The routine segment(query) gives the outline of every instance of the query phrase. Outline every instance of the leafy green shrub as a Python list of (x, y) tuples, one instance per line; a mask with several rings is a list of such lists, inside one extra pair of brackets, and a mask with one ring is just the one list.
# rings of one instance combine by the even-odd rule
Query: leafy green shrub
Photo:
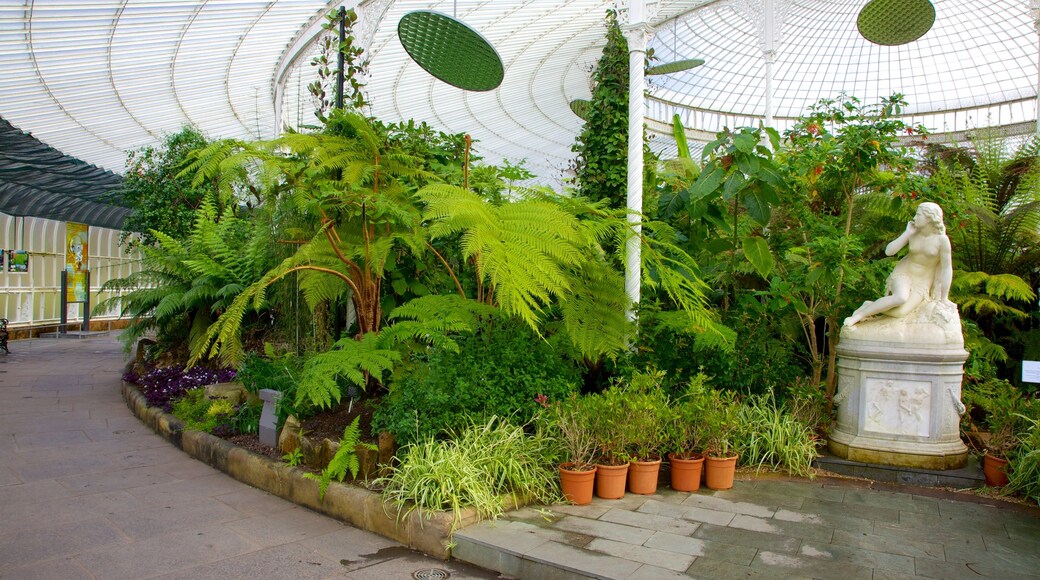
[(1009, 459), (1008, 468), (1009, 482), (1004, 491), (1012, 493), (1018, 493), (1035, 502), (1040, 503), (1040, 418), (1032, 418), (1020, 415), (1021, 419), (1027, 423), (1028, 427), (1019, 436), (1019, 445)]
[(657, 305), (644, 305), (640, 311), (640, 333), (638, 347), (630, 364), (635, 368), (656, 368), (666, 373), (665, 389), (673, 396), (679, 396), (689, 382), (699, 373), (715, 377), (726, 377), (726, 387), (742, 393), (762, 392), (772, 386), (789, 384), (807, 372), (799, 362), (798, 342), (785, 334), (790, 330), (777, 327), (777, 320), (756, 298), (742, 295), (737, 304), (732, 305), (724, 323), (736, 333), (739, 347), (728, 352), (723, 349), (706, 348), (698, 334), (688, 332), (686, 324), (676, 324), (676, 311), (661, 311)]
[(296, 394), (298, 382), (303, 366), (303, 359), (290, 352), (277, 356), (270, 344), (265, 344), (265, 356), (252, 352), (248, 354), (236, 376), (250, 393), (257, 394), (263, 389), (277, 390), (283, 394), (276, 406), (279, 427), (288, 415), (293, 415), (300, 419), (308, 418), (314, 412), (308, 406), (296, 404)]
[(580, 378), (576, 368), (524, 324), (503, 316), (493, 316), (474, 334), (461, 336), (458, 340), (459, 352), (436, 346), (431, 348), (424, 363), (392, 385), (373, 419), (374, 429), (390, 431), (401, 444), (413, 443), (450, 429), (493, 416), (511, 416), (516, 422), (528, 422), (540, 408), (535, 398), (541, 395), (551, 401), (562, 400), (575, 390)]
[(207, 432), (211, 432), (217, 427), (228, 423), (235, 412), (235, 408), (229, 401), (222, 399), (213, 400), (206, 396), (204, 387), (188, 390), (183, 397), (175, 402), (173, 406), (173, 415), (185, 422), (186, 429)]
[(236, 433), (247, 434), (255, 434), (259, 432), (259, 424), (263, 406), (262, 403), (254, 401), (252, 402), (248, 401), (239, 405), (231, 416), (229, 426), (232, 431)]
[(665, 423), (666, 445), (666, 450), (682, 457), (690, 458), (702, 450), (702, 439), (705, 433), (701, 422), (707, 407), (710, 402), (709, 397), (710, 389), (709, 382), (710, 378), (702, 373), (698, 373), (691, 380), (682, 395), (673, 400)]
[(817, 437), (814, 427), (801, 422), (783, 406), (778, 406), (772, 393), (751, 397), (740, 405), (734, 430), (734, 447), (739, 454), (741, 463), (759, 468), (766, 465), (775, 468), (785, 468), (790, 475), (813, 477), (811, 462), (817, 455)]
[(417, 509), (422, 513), (452, 509), (457, 525), (464, 507), (475, 507), (478, 518), (496, 518), (504, 511), (504, 501), (508, 495), (549, 504), (560, 500), (557, 469), (560, 456), (558, 443), (542, 433), (527, 434), (524, 429), (496, 416), (483, 423), (474, 423), (463, 430), (452, 432), (446, 441), (430, 437), (401, 449), (402, 461), (389, 476), (375, 481), (376, 485), (384, 485), (384, 498), (397, 506), (401, 514)]

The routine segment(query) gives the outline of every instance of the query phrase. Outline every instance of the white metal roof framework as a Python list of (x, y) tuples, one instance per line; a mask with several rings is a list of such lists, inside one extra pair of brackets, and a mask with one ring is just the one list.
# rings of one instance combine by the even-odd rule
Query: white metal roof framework
[[(94, 2), (67, 0), (0, 0), (0, 116), (55, 148), (110, 170), (123, 171), (126, 150), (148, 144), (190, 122), (211, 137), (270, 138), (281, 124), (311, 123), (313, 107), (304, 88), (314, 77), (307, 62), (323, 14), (342, 3), (336, 0), (109, 0)], [(768, 0), (660, 0), (654, 12), (655, 35), (650, 44), (661, 62), (702, 57), (706, 65), (673, 75), (651, 77), (646, 111), (652, 129), (678, 111), (694, 135), (704, 136), (725, 127), (755, 124), (766, 115), (765, 56), (773, 56), (772, 111), (776, 126), (784, 128), (812, 103), (845, 92), (871, 104), (898, 91), (910, 101), (906, 114), (936, 131), (956, 131), (997, 124), (1031, 132), (1036, 118), (1038, 40), (1029, 0), (933, 0), (937, 16), (932, 30), (911, 44), (889, 47), (872, 44), (857, 34), (855, 17), (868, 0), (771, 0), (772, 14), (762, 11)], [(356, 6), (361, 17), (357, 34), (371, 57), (368, 90), (372, 114), (387, 121), (415, 118), (447, 132), (470, 132), (489, 161), (528, 159), (528, 166), (549, 182), (565, 169), (580, 122), (567, 103), (590, 96), (588, 77), (602, 49), (604, 14), (614, 3), (608, 0), (367, 0)], [(469, 93), (436, 80), (409, 59), (396, 37), (396, 23), (407, 12), (423, 8), (455, 15), (489, 40), (502, 56), (506, 72), (501, 87), (484, 93)], [(772, 52), (762, 41), (768, 25), (773, 34)]]

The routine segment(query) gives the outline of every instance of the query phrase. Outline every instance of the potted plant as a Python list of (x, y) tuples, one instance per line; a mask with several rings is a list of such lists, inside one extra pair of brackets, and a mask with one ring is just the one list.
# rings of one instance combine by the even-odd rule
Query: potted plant
[(667, 416), (669, 412), (668, 399), (660, 385), (664, 376), (663, 372), (652, 371), (645, 373), (636, 373), (632, 378), (629, 385), (623, 389), (623, 404), (625, 420), (622, 425), (624, 431), (625, 449), (630, 463), (627, 477), (628, 491), (643, 495), (656, 493), (661, 463), (661, 451), (667, 440)]
[(602, 392), (586, 396), (587, 412), (592, 419), (590, 424), (595, 445), (596, 464), (595, 489), (596, 496), (605, 499), (619, 499), (624, 497), (629, 466), (629, 457), (626, 451), (626, 437), (627, 407), (624, 402), (625, 395), (620, 385), (614, 385)]
[(712, 389), (707, 398), (707, 402), (702, 411), (701, 418), (705, 455), (705, 483), (710, 489), (717, 490), (731, 489), (738, 457), (733, 445), (733, 438), (739, 407), (734, 392)]
[(700, 486), (704, 461), (701, 444), (703, 429), (702, 418), (707, 401), (706, 375), (698, 374), (691, 381), (684, 394), (674, 402), (667, 417), (665, 427), (667, 442), (671, 487), (676, 490), (690, 492), (698, 490)]
[(577, 505), (584, 505), (591, 502), (597, 468), (595, 464), (595, 443), (587, 401), (576, 393), (572, 393), (567, 399), (549, 405), (547, 416), (550, 427), (561, 443), (568, 460), (559, 465), (562, 492), (567, 499)]
[(1020, 412), (1022, 405), (1022, 397), (1018, 390), (1007, 381), (994, 379), (973, 385), (965, 392), (965, 400), (970, 410), (969, 417), (981, 409), (984, 414), (988, 434), (980, 437), (984, 452), (982, 460), (986, 485), (992, 487), (1003, 487), (1008, 483), (1007, 464), (1009, 455), (1016, 447), (1018, 443), (1017, 435), (1022, 422)]

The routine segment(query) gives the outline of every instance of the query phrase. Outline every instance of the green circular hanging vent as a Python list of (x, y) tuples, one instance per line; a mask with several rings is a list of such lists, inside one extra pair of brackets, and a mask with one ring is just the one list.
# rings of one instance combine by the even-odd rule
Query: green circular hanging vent
[(574, 114), (583, 120), (587, 120), (588, 111), (591, 101), (582, 99), (576, 99), (569, 102), (570, 108)]
[(646, 72), (647, 75), (662, 75), (680, 72), (701, 66), (706, 62), (702, 59), (687, 59), (663, 64), (651, 67)]
[(405, 50), (418, 65), (438, 79), (455, 87), (473, 91), (489, 91), (498, 87), (504, 76), (503, 64), (496, 50), (480, 33), (465, 24), (447, 15), (432, 11), (414, 11), (404, 15), (398, 25), (398, 35)]
[(888, 46), (907, 44), (920, 38), (930, 30), (935, 20), (935, 8), (929, 0), (872, 0), (861, 9), (857, 21), (858, 30), (863, 37), (876, 44)]

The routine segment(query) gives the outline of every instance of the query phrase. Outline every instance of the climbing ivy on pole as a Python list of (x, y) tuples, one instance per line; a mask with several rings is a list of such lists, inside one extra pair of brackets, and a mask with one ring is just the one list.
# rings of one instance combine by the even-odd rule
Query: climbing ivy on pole
[[(575, 173), (575, 181), (582, 195), (594, 200), (608, 199), (611, 207), (622, 208), (626, 206), (629, 60), (627, 41), (619, 25), (615, 11), (608, 11), (606, 42), (602, 55), (592, 75), (593, 93), (585, 119), (585, 124), (571, 150), (577, 154), (572, 167)], [(648, 153), (648, 148), (644, 148), (644, 154)]]

